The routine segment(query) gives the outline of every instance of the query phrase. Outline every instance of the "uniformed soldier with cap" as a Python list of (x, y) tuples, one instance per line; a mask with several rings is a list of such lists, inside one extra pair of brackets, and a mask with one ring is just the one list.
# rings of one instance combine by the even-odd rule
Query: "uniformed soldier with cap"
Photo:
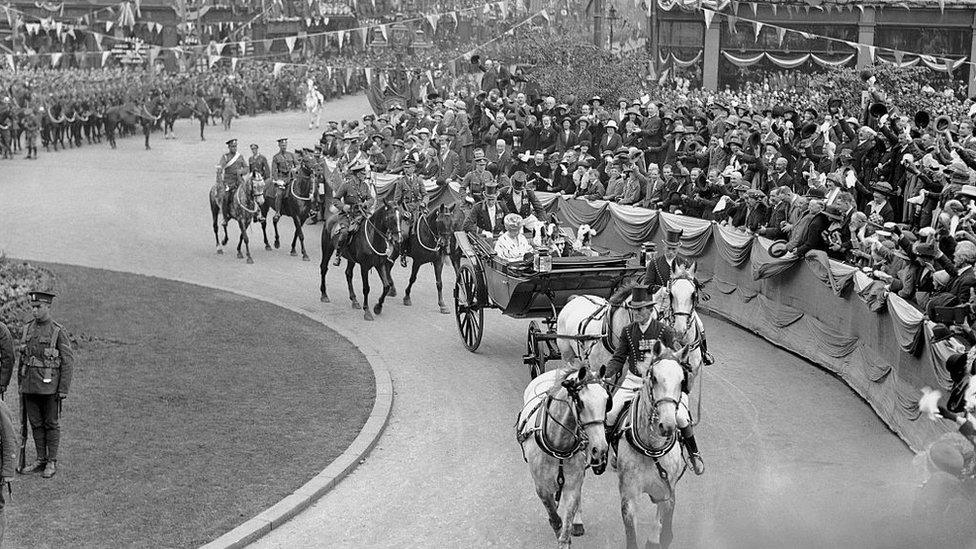
[(19, 347), (21, 355), (18, 380), (25, 413), (31, 427), (36, 450), (36, 460), (21, 470), (22, 475), (41, 472), (44, 478), (52, 478), (56, 473), (60, 433), (59, 419), (62, 400), (67, 397), (70, 388), (74, 358), (67, 331), (51, 317), (51, 306), (56, 295), (50, 292), (34, 291), (29, 293), (29, 297), (33, 318), (24, 328)]
[(218, 183), (222, 183), (224, 188), (224, 194), (222, 202), (222, 208), (224, 215), (223, 225), (226, 226), (229, 218), (231, 199), (242, 179), (241, 179), (248, 171), (248, 165), (246, 160), (237, 150), (237, 139), (231, 139), (225, 142), (228, 147), (228, 152), (222, 155), (217, 165), (217, 179)]
[(334, 195), (335, 204), (339, 211), (333, 240), (336, 246), (334, 265), (338, 267), (344, 249), (351, 235), (355, 233), (366, 212), (370, 211), (376, 199), (375, 190), (368, 180), (366, 160), (359, 158), (349, 165), (345, 179)]
[(299, 160), (296, 154), (287, 150), (288, 138), (281, 138), (277, 140), (279, 147), (279, 152), (274, 155), (272, 162), (272, 178), (275, 182), (276, 187), (274, 208), (275, 210), (274, 221), (278, 221), (281, 217), (282, 201), (285, 191), (293, 176), (300, 166)]
[[(427, 207), (428, 197), (423, 179), (416, 172), (416, 157), (412, 154), (408, 154), (403, 161), (404, 174), (396, 182), (394, 193), (394, 204), (400, 209), (402, 218), (408, 223), (408, 227), (412, 227), (418, 216), (423, 214)], [(409, 236), (409, 229), (401, 231), (401, 251)], [(400, 262), (403, 267), (407, 266), (406, 253), (400, 253)]]

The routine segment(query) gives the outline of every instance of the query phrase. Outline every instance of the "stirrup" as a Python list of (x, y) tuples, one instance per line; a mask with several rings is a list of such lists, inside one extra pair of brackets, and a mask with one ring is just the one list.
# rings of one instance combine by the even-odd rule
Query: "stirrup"
[(702, 359), (704, 364), (707, 365), (711, 365), (715, 363), (715, 359), (714, 358), (709, 352), (705, 351), (702, 354)]
[(688, 464), (695, 474), (699, 476), (703, 474), (705, 470), (704, 460), (698, 452), (692, 453), (689, 452), (686, 457)]

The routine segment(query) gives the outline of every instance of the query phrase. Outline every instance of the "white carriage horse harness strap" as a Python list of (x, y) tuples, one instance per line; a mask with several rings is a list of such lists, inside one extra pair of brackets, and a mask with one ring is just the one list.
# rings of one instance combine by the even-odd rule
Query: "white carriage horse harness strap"
[[(687, 325), (685, 331), (679, 336), (678, 340), (683, 342), (689, 331), (694, 329), (698, 332), (696, 337), (687, 347), (688, 354), (701, 349), (703, 365), (704, 363), (704, 350), (702, 346), (705, 334), (699, 330), (697, 306), (699, 300), (708, 301), (709, 295), (702, 290), (697, 280), (689, 276), (671, 277), (667, 286), (669, 308), (670, 324), (674, 326), (674, 318), (678, 316), (687, 316)], [(673, 305), (673, 294), (671, 289), (675, 280), (688, 280), (694, 285), (695, 289), (693, 296), (693, 309), (687, 312), (681, 311), (676, 311)], [(703, 381), (699, 378), (698, 383), (699, 388), (696, 411), (691, 423), (693, 427), (698, 425), (701, 419), (701, 405)]]
[(601, 335), (592, 337), (594, 341), (586, 346), (586, 339), (576, 339), (577, 351), (577, 356), (583, 359), (588, 359), (592, 349), (595, 339), (599, 338), (606, 350), (612, 354), (615, 349), (612, 339), (613, 328), (612, 323), (612, 314), (614, 307), (609, 302), (601, 303), (590, 296), (585, 295), (581, 296), (586, 299), (592, 304), (599, 307), (589, 315), (580, 321), (576, 331), (577, 334), (585, 334), (588, 327), (593, 321), (602, 321)]

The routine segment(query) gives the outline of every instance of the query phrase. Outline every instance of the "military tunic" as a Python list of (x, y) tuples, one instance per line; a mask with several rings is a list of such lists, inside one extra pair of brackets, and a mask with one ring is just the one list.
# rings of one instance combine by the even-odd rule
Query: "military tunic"
[(271, 171), (273, 179), (288, 182), (290, 181), (294, 171), (299, 165), (299, 160), (296, 154), (289, 151), (275, 153), (272, 162)]
[(231, 190), (235, 190), (244, 174), (248, 173), (248, 165), (244, 158), (241, 154), (228, 152), (222, 155), (217, 167), (219, 180), (223, 182), (225, 187)]
[(403, 209), (406, 213), (414, 214), (418, 211), (421, 205), (425, 205), (427, 200), (427, 194), (423, 179), (419, 176), (415, 174), (413, 175), (405, 175), (397, 180), (394, 192), (394, 204)]
[(465, 194), (465, 188), (469, 192), (476, 202), (480, 202), (483, 197), (484, 189), (492, 180), (492, 174), (485, 170), (474, 170), (465, 175), (460, 186), (461, 193)]

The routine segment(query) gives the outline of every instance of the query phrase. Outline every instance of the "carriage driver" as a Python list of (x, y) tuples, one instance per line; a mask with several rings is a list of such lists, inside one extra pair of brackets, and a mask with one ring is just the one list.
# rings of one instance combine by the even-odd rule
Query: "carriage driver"
[(221, 207), (224, 214), (223, 224), (225, 228), (229, 219), (231, 200), (243, 177), (249, 170), (248, 164), (244, 157), (237, 150), (237, 139), (231, 139), (225, 142), (228, 147), (228, 152), (222, 155), (217, 165), (217, 183), (222, 182), (224, 187), (224, 193)]
[(427, 208), (428, 198), (423, 179), (416, 172), (416, 157), (412, 154), (408, 154), (403, 161), (404, 175), (397, 180), (394, 192), (394, 203), (397, 207), (404, 222), (407, 226), (407, 230), (401, 229), (400, 240), (401, 251), (400, 256), (400, 262), (403, 267), (407, 267), (407, 259), (404, 246), (409, 235), (409, 231), (418, 215), (422, 215)]
[(298, 157), (292, 152), (287, 151), (288, 138), (282, 138), (277, 140), (279, 148), (279, 152), (274, 155), (272, 162), (272, 179), (275, 183), (275, 200), (274, 207), (275, 211), (274, 220), (276, 222), (281, 218), (282, 200), (287, 186), (300, 165)]
[(371, 211), (376, 199), (375, 189), (369, 180), (366, 169), (367, 165), (365, 159), (359, 158), (348, 167), (346, 177), (334, 195), (335, 204), (339, 211), (333, 236), (336, 247), (334, 265), (339, 266), (341, 259), (342, 253), (350, 238), (356, 232), (366, 213)]
[[(631, 310), (634, 321), (626, 327), (622, 333), (621, 340), (607, 366), (606, 377), (612, 380), (619, 377), (626, 362), (628, 369), (613, 397), (611, 411), (606, 415), (607, 434), (614, 433), (618, 417), (625, 405), (633, 399), (637, 391), (642, 385), (642, 379), (637, 370), (637, 363), (644, 361), (644, 356), (653, 346), (654, 341), (658, 340), (669, 348), (674, 349), (678, 338), (671, 327), (653, 318), (653, 301), (647, 286), (637, 285), (632, 290), (631, 301), (625, 305)], [(682, 392), (681, 403), (676, 414), (681, 439), (688, 452), (690, 464), (697, 476), (704, 473), (704, 463), (697, 446), (687, 406), (688, 398), (685, 385)], [(616, 447), (611, 440), (611, 446)]]

